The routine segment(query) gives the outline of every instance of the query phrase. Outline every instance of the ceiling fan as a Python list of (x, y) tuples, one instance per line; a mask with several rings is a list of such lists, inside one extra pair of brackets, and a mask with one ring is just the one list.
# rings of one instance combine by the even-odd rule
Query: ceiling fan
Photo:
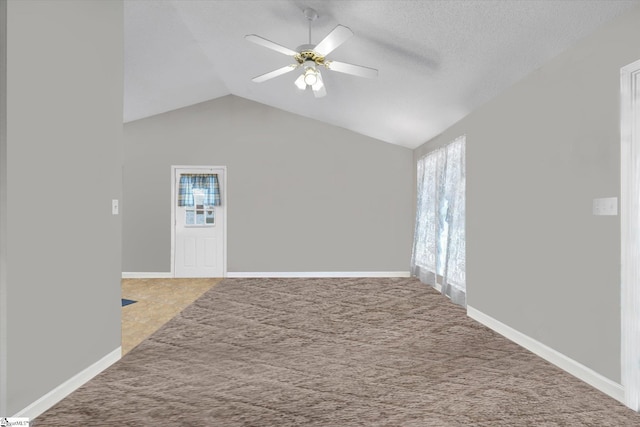
[(326, 91), (319, 68), (323, 67), (330, 70), (357, 76), (371, 78), (377, 77), (379, 71), (373, 68), (341, 62), (329, 60), (325, 57), (351, 37), (354, 33), (347, 27), (338, 25), (321, 41), (317, 45), (311, 44), (311, 22), (319, 18), (315, 9), (307, 8), (303, 12), (309, 23), (309, 43), (299, 46), (293, 50), (254, 34), (246, 35), (246, 39), (254, 43), (292, 57), (297, 62), (253, 78), (252, 81), (260, 83), (300, 68), (304, 71), (294, 82), (298, 89), (305, 90), (310, 87), (317, 98), (325, 96)]

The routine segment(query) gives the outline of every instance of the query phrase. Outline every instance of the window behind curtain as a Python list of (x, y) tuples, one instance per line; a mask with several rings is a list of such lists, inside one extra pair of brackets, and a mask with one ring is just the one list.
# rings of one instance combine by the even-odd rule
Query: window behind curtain
[(184, 226), (215, 226), (215, 206), (220, 206), (221, 202), (220, 191), (217, 174), (184, 174), (180, 176), (178, 195), (178, 206), (185, 207)]
[(463, 135), (447, 145), (428, 154), (417, 161), (417, 205), (413, 252), (411, 263), (411, 273), (425, 283), (441, 288), (443, 293), (451, 298), (453, 302), (462, 305), (466, 304), (465, 247), (465, 138)]
[[(194, 206), (199, 200), (203, 205), (214, 206), (219, 206), (221, 202), (220, 192), (218, 178), (216, 174), (182, 174), (180, 178), (178, 196), (178, 206)], [(202, 200), (195, 199), (202, 197)]]

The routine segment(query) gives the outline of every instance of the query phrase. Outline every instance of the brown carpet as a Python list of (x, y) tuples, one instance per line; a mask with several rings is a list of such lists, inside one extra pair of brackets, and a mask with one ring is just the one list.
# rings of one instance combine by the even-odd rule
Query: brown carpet
[(465, 316), (465, 311), (415, 279), (227, 279), (209, 291), (119, 361), (35, 420), (36, 427), (63, 426), (434, 426), (640, 426), (640, 415)]

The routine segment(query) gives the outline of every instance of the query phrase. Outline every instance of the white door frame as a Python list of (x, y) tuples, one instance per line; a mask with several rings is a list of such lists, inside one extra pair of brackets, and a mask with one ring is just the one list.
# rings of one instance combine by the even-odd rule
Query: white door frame
[(208, 172), (212, 169), (219, 169), (223, 171), (224, 176), (222, 180), (220, 191), (221, 191), (221, 206), (224, 218), (222, 230), (223, 238), (223, 277), (227, 277), (227, 196), (227, 184), (228, 176), (226, 166), (210, 166), (172, 165), (171, 168), (171, 252), (171, 265), (170, 269), (171, 277), (175, 277), (175, 251), (176, 195), (175, 189), (176, 189), (175, 175), (177, 169), (186, 169), (193, 170), (195, 173), (200, 172)]
[(640, 60), (621, 68), (621, 190), (621, 380), (624, 391), (625, 404), (637, 412), (640, 408), (640, 220), (640, 71)]

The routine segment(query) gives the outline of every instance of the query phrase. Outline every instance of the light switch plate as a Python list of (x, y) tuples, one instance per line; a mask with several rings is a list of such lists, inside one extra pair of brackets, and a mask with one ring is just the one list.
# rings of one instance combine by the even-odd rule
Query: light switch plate
[(611, 197), (609, 198), (601, 198), (593, 199), (593, 215), (615, 216), (618, 215), (618, 197)]
[(112, 202), (112, 215), (118, 215), (119, 213), (119, 203), (118, 199), (113, 199)]

